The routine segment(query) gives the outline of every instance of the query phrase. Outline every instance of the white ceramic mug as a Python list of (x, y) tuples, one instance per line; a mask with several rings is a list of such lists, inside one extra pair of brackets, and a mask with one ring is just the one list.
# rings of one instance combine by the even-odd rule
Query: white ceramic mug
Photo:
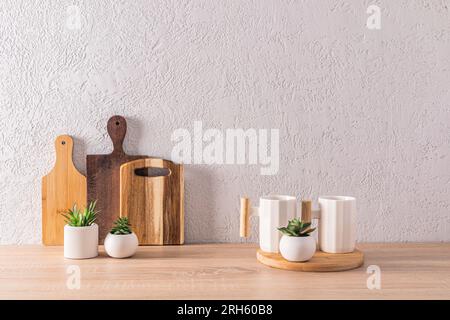
[(355, 251), (356, 237), (356, 200), (354, 197), (342, 196), (322, 196), (318, 199), (320, 210), (313, 210), (313, 218), (319, 219), (319, 229), (318, 227), (319, 244), (320, 250), (329, 253), (347, 253)]
[(286, 226), (288, 222), (296, 217), (296, 197), (284, 195), (268, 195), (260, 198), (260, 202), (259, 207), (250, 207), (250, 202), (248, 198), (241, 198), (241, 216), (240, 233), (241, 237), (248, 237), (250, 233), (249, 216), (259, 216), (259, 241), (261, 250), (268, 252), (278, 253), (281, 234), (277, 228)]

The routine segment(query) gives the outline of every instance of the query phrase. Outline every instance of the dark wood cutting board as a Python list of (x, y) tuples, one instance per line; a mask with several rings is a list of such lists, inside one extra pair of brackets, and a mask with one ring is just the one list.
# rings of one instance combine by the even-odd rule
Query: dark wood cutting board
[(127, 155), (123, 149), (123, 143), (127, 129), (127, 124), (125, 118), (117, 115), (110, 118), (107, 125), (107, 130), (113, 144), (113, 149), (112, 153), (103, 155), (87, 155), (86, 166), (87, 164), (87, 196), (88, 202), (97, 200), (97, 209), (100, 211), (97, 220), (99, 227), (99, 243), (103, 244), (105, 237), (112, 227), (113, 223), (120, 215), (120, 166), (125, 163), (147, 157), (137, 155), (133, 156)]

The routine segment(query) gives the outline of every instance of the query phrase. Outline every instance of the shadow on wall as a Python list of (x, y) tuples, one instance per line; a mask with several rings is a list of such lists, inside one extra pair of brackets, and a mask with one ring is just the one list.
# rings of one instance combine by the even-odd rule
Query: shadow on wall
[[(141, 154), (138, 149), (139, 141), (145, 140), (142, 129), (145, 125), (144, 121), (136, 117), (126, 117), (127, 125), (127, 133), (125, 137), (124, 144), (124, 150), (126, 154), (132, 155), (136, 155)], [(148, 156), (152, 156), (151, 154)]]
[(217, 238), (216, 225), (217, 219), (215, 207), (215, 193), (211, 174), (201, 166), (195, 166), (185, 165), (185, 224), (185, 240), (187, 243), (192, 242), (210, 242)]

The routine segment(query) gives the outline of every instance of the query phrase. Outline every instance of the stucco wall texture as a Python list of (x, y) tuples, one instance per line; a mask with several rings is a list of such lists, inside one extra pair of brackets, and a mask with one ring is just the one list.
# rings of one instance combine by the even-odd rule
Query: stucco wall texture
[[(270, 193), (288, 194), (316, 200), (319, 195), (354, 195), (358, 201), (358, 241), (450, 241), (450, 3), (446, 1), (290, 1), (286, 0), (224, 1), (205, 0), (181, 1), (54, 1), (2, 0), (0, 8), (0, 244), (41, 243), (41, 177), (50, 171), (54, 162), (54, 138), (60, 134), (71, 134), (75, 139), (74, 164), (85, 174), (85, 154), (108, 153), (111, 147), (105, 124), (114, 113), (124, 115), (130, 123), (125, 148), (128, 153), (170, 158), (174, 143), (170, 140), (174, 129), (185, 128), (191, 131), (195, 121), (202, 121), (204, 128), (280, 129), (280, 167), (277, 175), (261, 175), (259, 165), (186, 165), (185, 229), (187, 242), (257, 241), (257, 221), (253, 221), (253, 236), (247, 240), (239, 239), (239, 195), (248, 195), (256, 206), (258, 197)], [(372, 4), (381, 7), (381, 30), (368, 30), (366, 8)], [(73, 12), (69, 5), (76, 5), (81, 15), (79, 29), (68, 20)]]

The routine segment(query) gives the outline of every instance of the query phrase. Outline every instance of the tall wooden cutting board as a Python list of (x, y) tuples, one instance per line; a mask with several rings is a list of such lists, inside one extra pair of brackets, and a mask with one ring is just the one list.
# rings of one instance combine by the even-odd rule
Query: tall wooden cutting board
[(127, 124), (125, 118), (116, 115), (109, 119), (107, 125), (107, 130), (113, 144), (113, 149), (112, 153), (103, 155), (87, 155), (87, 192), (88, 202), (97, 200), (97, 204), (96, 209), (100, 211), (96, 222), (99, 226), (99, 243), (103, 243), (106, 236), (113, 224), (113, 221), (119, 217), (120, 213), (120, 166), (125, 163), (142, 158), (146, 156), (131, 156), (126, 154), (123, 149), (123, 143), (127, 129)]
[(42, 178), (42, 241), (44, 245), (63, 245), (64, 241), (64, 232), (65, 218), (61, 215), (64, 213), (76, 203), (79, 208), (86, 207), (86, 177), (79, 173), (75, 167), (72, 159), (73, 145), (73, 141), (71, 137), (67, 135), (62, 135), (57, 137), (55, 142), (56, 154), (56, 162), (54, 167), (51, 172)]
[[(184, 244), (184, 181), (183, 166), (175, 164), (167, 160), (152, 158), (147, 158), (130, 162), (121, 166), (120, 173), (120, 198), (121, 216), (127, 216), (133, 229), (137, 236), (141, 245)], [(139, 169), (146, 169), (148, 168), (161, 168), (168, 169), (168, 174), (164, 176), (159, 176), (151, 177), (138, 175)]]

